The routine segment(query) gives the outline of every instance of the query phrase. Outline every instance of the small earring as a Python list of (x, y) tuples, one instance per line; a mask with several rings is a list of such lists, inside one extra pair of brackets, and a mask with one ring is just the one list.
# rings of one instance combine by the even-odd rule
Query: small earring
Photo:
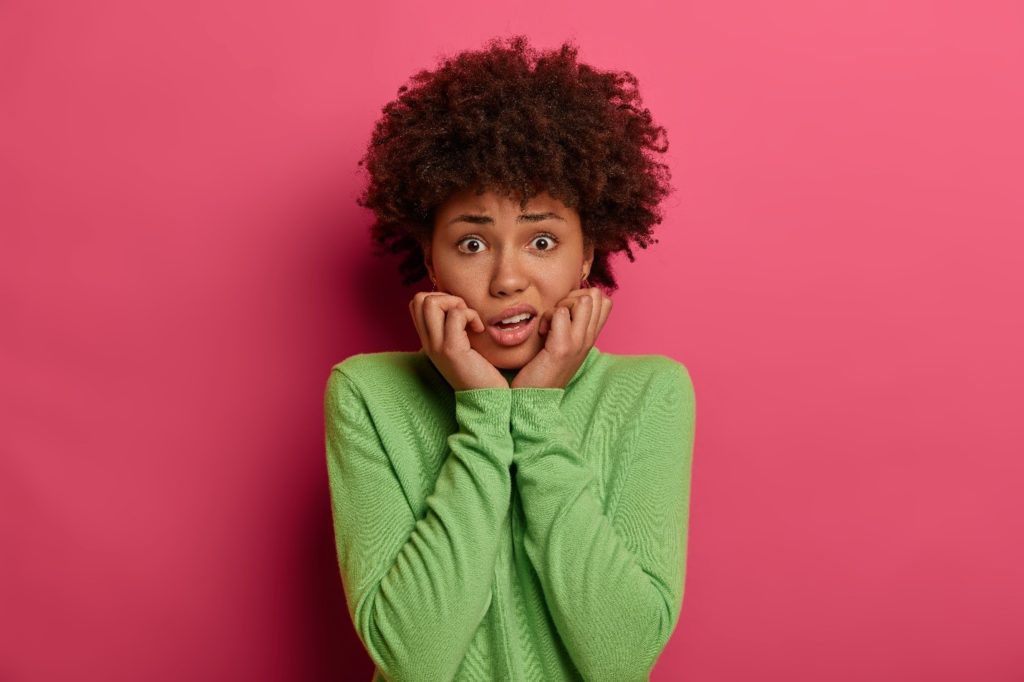
[(589, 284), (588, 277), (588, 273), (584, 273), (583, 277), (581, 279), (581, 283), (584, 285), (580, 288), (589, 288), (592, 286)]
[(436, 280), (432, 277), (431, 276), (431, 281), (433, 285), (432, 291), (437, 291), (437, 289)]

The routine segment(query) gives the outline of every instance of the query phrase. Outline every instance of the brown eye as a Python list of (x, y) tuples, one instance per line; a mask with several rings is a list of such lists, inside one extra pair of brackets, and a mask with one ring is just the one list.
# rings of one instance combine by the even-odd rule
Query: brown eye
[(532, 240), (539, 250), (544, 251), (549, 251), (554, 249), (557, 241), (553, 236), (544, 234), (546, 235), (539, 235)]
[[(465, 253), (477, 253), (483, 250), (483, 243), (480, 239), (473, 237), (469, 237), (458, 242), (459, 250)], [(466, 245), (464, 249), (462, 245)]]

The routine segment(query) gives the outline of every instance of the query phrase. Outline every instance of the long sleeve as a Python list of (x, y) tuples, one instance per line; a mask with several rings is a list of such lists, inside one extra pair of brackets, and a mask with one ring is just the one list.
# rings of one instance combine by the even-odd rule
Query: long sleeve
[(575, 446), (561, 404), (565, 389), (531, 388), (513, 390), (510, 425), (515, 446), (516, 480), (526, 520), (524, 548), (539, 577), (554, 623), (576, 667), (586, 680), (624, 682), (646, 679), (674, 630), (681, 611), (684, 585), (695, 404), (691, 380), (684, 366), (674, 362), (654, 376), (642, 402), (637, 405), (614, 439), (619, 448), (610, 455), (629, 462), (610, 516), (605, 513), (596, 492), (593, 471)]
[(489, 605), (500, 533), (509, 518), (513, 446), (509, 429), (511, 389), (477, 389), (455, 392), (455, 414), (459, 430), (447, 437), (448, 452), (421, 518), (416, 519), (394, 472), (391, 456), (417, 457), (416, 453), (388, 453), (382, 442), (402, 442), (399, 438), (387, 439), (386, 424), (377, 424), (353, 380), (340, 369), (331, 372), (324, 397), (326, 453), (337, 551), (350, 617), (365, 648), (386, 679), (404, 682), (452, 680)]

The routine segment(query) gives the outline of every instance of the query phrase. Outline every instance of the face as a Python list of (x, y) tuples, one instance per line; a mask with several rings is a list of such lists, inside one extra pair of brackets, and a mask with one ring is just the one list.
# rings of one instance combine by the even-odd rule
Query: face
[(501, 345), (493, 336), (490, 327), (479, 333), (470, 328), (466, 330), (472, 347), (497, 368), (518, 369), (530, 361), (544, 346), (544, 338), (538, 333), (539, 317), (580, 286), (593, 262), (593, 249), (585, 243), (578, 212), (545, 192), (533, 197), (522, 211), (518, 201), (488, 192), (478, 196), (470, 188), (450, 197), (436, 212), (431, 241), (424, 245), (426, 267), (436, 282), (437, 290), (462, 297), (469, 308), (476, 310), (486, 326), (508, 308), (522, 304), (532, 306), (536, 312), (531, 331), (525, 339), (513, 345)]

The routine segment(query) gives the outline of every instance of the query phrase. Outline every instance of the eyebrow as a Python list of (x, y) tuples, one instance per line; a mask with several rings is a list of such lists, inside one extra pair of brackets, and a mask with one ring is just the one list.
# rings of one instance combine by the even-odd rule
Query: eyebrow
[[(447, 222), (448, 225), (458, 222), (467, 222), (473, 224), (493, 224), (494, 220), (490, 216), (477, 214), (462, 214)], [(541, 213), (522, 213), (517, 218), (517, 222), (539, 222), (550, 219), (555, 219), (565, 221), (565, 219), (553, 212), (545, 212)]]

